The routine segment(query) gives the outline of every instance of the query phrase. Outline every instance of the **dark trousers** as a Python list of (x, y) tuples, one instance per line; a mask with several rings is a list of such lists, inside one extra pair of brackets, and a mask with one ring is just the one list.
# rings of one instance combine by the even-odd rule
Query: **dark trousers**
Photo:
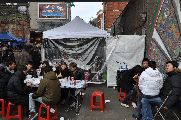
[(68, 96), (69, 91), (70, 90), (66, 88), (62, 88), (61, 91), (61, 100), (66, 100)]
[(17, 105), (22, 105), (24, 114), (25, 114), (28, 119), (29, 115), (29, 96), (27, 95), (22, 95), (20, 96), (19, 96), (15, 98), (10, 98), (9, 101)]
[(136, 87), (133, 87), (128, 93), (126, 97), (123, 102), (125, 104), (129, 104), (129, 102), (131, 99), (133, 100), (131, 101), (136, 103), (136, 98), (137, 92), (136, 91)]
[(71, 94), (70, 98), (70, 102), (72, 103), (75, 102), (74, 96), (75, 98), (75, 93), (76, 89), (72, 88), (70, 89), (69, 88), (70, 91), (70, 96)]

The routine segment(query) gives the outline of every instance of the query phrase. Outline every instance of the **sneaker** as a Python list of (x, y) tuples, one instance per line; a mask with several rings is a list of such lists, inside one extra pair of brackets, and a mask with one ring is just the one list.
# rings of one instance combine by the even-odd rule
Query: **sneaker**
[(61, 117), (60, 120), (64, 120), (64, 117)]
[(132, 104), (133, 108), (137, 108), (137, 107), (136, 103), (132, 102)]
[(53, 113), (55, 113), (55, 109), (51, 108), (50, 107), (50, 112)]
[(128, 108), (129, 108), (129, 105), (122, 103), (121, 102), (121, 106)]
[(28, 120), (32, 120), (38, 116), (38, 113), (34, 112), (30, 112), (30, 118), (29, 116)]

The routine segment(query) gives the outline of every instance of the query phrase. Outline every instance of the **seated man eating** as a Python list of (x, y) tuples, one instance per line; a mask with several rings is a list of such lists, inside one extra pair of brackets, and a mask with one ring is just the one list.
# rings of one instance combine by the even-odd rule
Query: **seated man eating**
[(41, 103), (44, 103), (50, 105), (55, 105), (59, 103), (61, 95), (61, 92), (60, 83), (55, 73), (55, 71), (54, 73), (50, 67), (45, 67), (44, 70), (44, 77), (40, 82), (38, 89), (35, 93), (30, 93), (29, 96), (29, 108), (31, 116), (30, 118), (32, 118), (36, 115), (35, 112), (36, 114), (35, 107), (35, 101), (37, 101)]

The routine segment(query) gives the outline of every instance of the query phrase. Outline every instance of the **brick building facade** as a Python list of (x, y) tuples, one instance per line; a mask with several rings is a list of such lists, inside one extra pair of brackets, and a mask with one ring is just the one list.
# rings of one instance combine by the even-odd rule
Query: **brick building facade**
[(97, 15), (96, 22), (97, 20), (96, 24), (97, 22), (96, 26), (101, 29), (104, 29), (104, 22), (103, 24), (104, 20), (104, 15), (103, 17), (104, 13), (103, 15), (103, 10), (99, 10), (97, 13)]
[(27, 3), (16, 3), (12, 4), (8, 3), (10, 4), (0, 4), (0, 11), (1, 9), (0, 18), (0, 33), (3, 32), (9, 32), (15, 36), (15, 37), (20, 38), (26, 39), (29, 40), (30, 36), (30, 26), (29, 22), (30, 18), (29, 16), (28, 9), (29, 4)]
[[(43, 34), (42, 32), (47, 30), (55, 28), (63, 25), (67, 23), (71, 20), (71, 8), (70, 3), (62, 2), (48, 2), (42, 3), (34, 2), (30, 2), (30, 6), (29, 9), (31, 20), (30, 19), (31, 34), (30, 41), (34, 43), (42, 43), (43, 41)], [(41, 18), (40, 16), (41, 12), (40, 14), (42, 8), (39, 7), (45, 5), (43, 8), (46, 6), (47, 7), (52, 5), (56, 5), (56, 3), (58, 7), (62, 7), (62, 11), (60, 11), (64, 14), (66, 14), (64, 18), (54, 18), (56, 17), (48, 18), (49, 17)], [(51, 9), (56, 9), (56, 7)], [(49, 11), (48, 9), (47, 11)]]
[(138, 35), (142, 34), (142, 28), (143, 28), (145, 24), (146, 19), (147, 18), (143, 19), (142, 15), (144, 15), (146, 8), (145, 10), (145, 5), (143, 0), (130, 0), (130, 1), (118, 18), (114, 23), (114, 24), (111, 29), (112, 29), (111, 32), (112, 34), (119, 35), (124, 34), (129, 35), (138, 34)]
[(105, 29), (106, 30), (109, 32), (113, 24), (116, 20), (118, 17), (122, 12), (128, 3), (129, 2), (103, 2), (103, 11), (104, 15)]
[(147, 57), (152, 60), (156, 61), (159, 69), (164, 72), (164, 66), (166, 61), (171, 59), (174, 60), (181, 61), (181, 49), (180, 45), (181, 35), (181, 31), (179, 23), (179, 16), (178, 12), (176, 8), (176, 4), (175, 0), (144, 0), (146, 1), (140, 0), (131, 0), (128, 4), (124, 10), (122, 16), (121, 14), (112, 27), (111, 32), (114, 35), (146, 35), (145, 41), (146, 39), (145, 57)]
[[(70, 3), (62, 2), (45, 2), (47, 3), (30, 2), (30, 6), (29, 9), (31, 20), (30, 19), (30, 24), (31, 30), (36, 31), (43, 31), (51, 29), (57, 27), (61, 26), (67, 23), (71, 20), (71, 8)], [(48, 8), (48, 4), (49, 6), (54, 4), (56, 5), (57, 3), (57, 6), (61, 5), (61, 7), (67, 7), (64, 9), (62, 9), (62, 13), (66, 14), (65, 18), (60, 17), (54, 18), (56, 17), (48, 18), (49, 17), (45, 18), (40, 18), (40, 12), (41, 8), (40, 7), (42, 3), (42, 5), (45, 4)], [(53, 9), (55, 9), (54, 7)]]

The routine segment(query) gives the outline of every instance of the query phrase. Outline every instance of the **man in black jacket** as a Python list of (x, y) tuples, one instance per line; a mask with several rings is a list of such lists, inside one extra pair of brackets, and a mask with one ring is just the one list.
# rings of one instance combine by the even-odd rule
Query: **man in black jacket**
[(76, 63), (75, 62), (71, 62), (69, 65), (70, 73), (70, 77), (74, 77), (75, 80), (83, 80), (84, 78), (84, 74), (82, 69), (78, 68)]
[[(70, 77), (74, 77), (74, 80), (83, 80), (84, 78), (83, 70), (77, 67), (77, 64), (75, 62), (71, 62), (69, 65), (70, 75)], [(76, 89), (70, 89), (70, 93), (73, 97), (75, 94)], [(75, 102), (73, 98), (72, 100), (72, 96), (70, 100), (72, 102), (71, 106), (72, 108), (75, 104)]]
[(24, 83), (25, 78), (26, 80), (27, 68), (26, 66), (20, 66), (19, 70), (10, 78), (7, 88), (7, 92), (8, 100), (18, 105), (18, 104), (22, 105), (25, 110), (26, 116), (28, 118), (29, 113), (28, 109), (29, 111), (28, 107), (29, 103), (28, 105), (28, 94), (25, 88), (26, 88), (25, 84)]
[(14, 73), (14, 70), (16, 66), (16, 63), (13, 61), (8, 61), (6, 67), (7, 68), (2, 68), (2, 70), (0, 80), (0, 98), (5, 99), (7, 99), (7, 85), (9, 81), (9, 80)]
[[(175, 71), (178, 67), (178, 63), (175, 61), (170, 61), (166, 62), (166, 71), (168, 76), (164, 82), (163, 87), (161, 90), (161, 95), (164, 100), (168, 95), (170, 96), (168, 98), (164, 106), (164, 109), (168, 109), (172, 108), (171, 109), (175, 107), (177, 102), (179, 101), (179, 97), (181, 97), (181, 73), (178, 73)], [(170, 95), (169, 95), (169, 92), (172, 91)]]
[(32, 77), (37, 78), (38, 77), (37, 74), (36, 70), (34, 69), (33, 62), (32, 61), (28, 61), (28, 63), (26, 65), (28, 72), (27, 70), (27, 75), (32, 75)]

